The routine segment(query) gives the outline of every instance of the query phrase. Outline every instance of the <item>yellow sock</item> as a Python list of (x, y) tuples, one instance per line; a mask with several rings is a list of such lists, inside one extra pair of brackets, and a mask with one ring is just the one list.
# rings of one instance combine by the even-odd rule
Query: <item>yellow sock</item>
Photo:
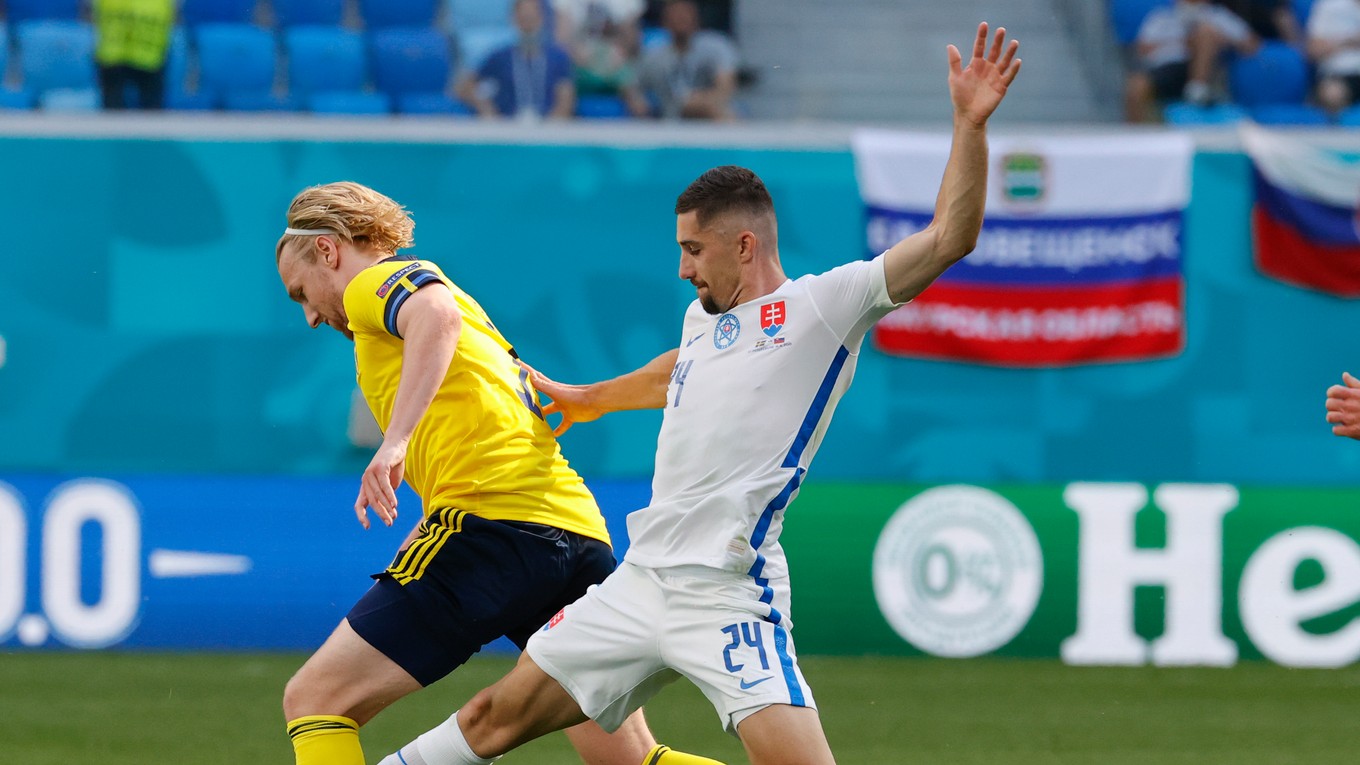
[(364, 765), (364, 755), (359, 740), (357, 722), (344, 716), (310, 715), (291, 720), (287, 724), (287, 730), (295, 751), (296, 765)]
[(707, 758), (672, 750), (668, 746), (658, 745), (652, 749), (644, 759), (642, 765), (725, 765), (718, 761)]

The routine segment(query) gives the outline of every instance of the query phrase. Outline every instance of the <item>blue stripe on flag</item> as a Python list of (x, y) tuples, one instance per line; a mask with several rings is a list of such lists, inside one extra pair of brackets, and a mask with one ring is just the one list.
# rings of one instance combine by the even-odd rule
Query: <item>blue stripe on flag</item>
[(1256, 167), (1252, 167), (1257, 202), (1265, 207), (1273, 217), (1292, 228), (1302, 237), (1313, 242), (1337, 245), (1355, 246), (1360, 243), (1360, 236), (1356, 229), (1357, 211), (1298, 196), (1271, 184)]

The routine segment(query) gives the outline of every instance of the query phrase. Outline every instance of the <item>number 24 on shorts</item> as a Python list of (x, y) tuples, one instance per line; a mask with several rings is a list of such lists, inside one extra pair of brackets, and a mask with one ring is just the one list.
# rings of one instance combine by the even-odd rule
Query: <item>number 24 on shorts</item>
[[(760, 622), (748, 622), (729, 625), (720, 630), (730, 637), (730, 642), (724, 648), (723, 655), (725, 666), (730, 673), (737, 674), (747, 665), (743, 663), (734, 663), (733, 652), (744, 648), (755, 648), (762, 670), (770, 670), (770, 668), (763, 642), (763, 635)], [(742, 679), (741, 686), (744, 691), (771, 678), (770, 674), (766, 676), (750, 680)]]

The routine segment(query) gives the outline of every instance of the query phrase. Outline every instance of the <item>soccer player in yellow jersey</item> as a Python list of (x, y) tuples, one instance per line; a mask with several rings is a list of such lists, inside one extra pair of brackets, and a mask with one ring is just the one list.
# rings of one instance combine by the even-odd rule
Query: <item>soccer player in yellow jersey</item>
[[(275, 248), (279, 273), (290, 297), (301, 305), (310, 326), (329, 325), (354, 341), (358, 383), (385, 436), (362, 478), (354, 510), (366, 529), (369, 507), (389, 527), (397, 517), (396, 487), (405, 479), (424, 502), (424, 516), (393, 561), (327, 640), (286, 685), (283, 706), (298, 765), (364, 765), (357, 729), (392, 702), (445, 676), (488, 642), (505, 635), (520, 647), (555, 614), (609, 574), (616, 565), (602, 516), (584, 483), (565, 461), (513, 350), (475, 300), (452, 283), (434, 263), (396, 254), (412, 244), (413, 220), (398, 203), (358, 183), (334, 183), (302, 190), (289, 206), (286, 231)], [(639, 712), (613, 735), (588, 722), (567, 731), (584, 762), (594, 765), (713, 765), (713, 761), (658, 747)]]

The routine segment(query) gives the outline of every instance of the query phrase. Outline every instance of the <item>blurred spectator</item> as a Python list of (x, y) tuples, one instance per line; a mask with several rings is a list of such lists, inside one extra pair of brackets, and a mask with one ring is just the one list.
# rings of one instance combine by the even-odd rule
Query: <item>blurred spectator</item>
[(519, 41), (491, 53), (476, 73), (466, 75), (457, 86), (458, 96), (473, 106), (482, 118), (513, 117), (525, 120), (548, 118), (569, 118), (574, 114), (576, 97), (571, 60), (566, 52), (544, 35), (544, 11), (540, 0), (516, 0), (512, 7), (512, 19), (519, 33)]
[[(176, 11), (177, 0), (93, 0), (91, 8), (96, 38), (95, 53), (104, 108), (117, 110), (126, 108), (159, 109), (164, 108), (165, 68)], [(135, 101), (130, 105), (126, 99), (129, 92), (135, 94)]]
[(1232, 51), (1248, 54), (1256, 50), (1259, 40), (1245, 21), (1230, 11), (1205, 0), (1178, 0), (1173, 6), (1155, 9), (1144, 20), (1134, 44), (1138, 68), (1129, 77), (1125, 97), (1126, 117), (1129, 122), (1145, 122), (1154, 99), (1163, 102), (1181, 99), (1199, 105), (1213, 103), (1213, 89), (1221, 74), (1220, 67), (1223, 54)]
[(669, 32), (670, 41), (645, 52), (640, 66), (639, 86), (659, 104), (661, 117), (720, 120), (733, 120), (732, 100), (737, 86), (738, 56), (735, 47), (724, 34), (700, 29), (698, 8), (694, 0), (670, 0), (665, 7), (663, 16), (664, 28)]
[(650, 109), (636, 86), (637, 75), (636, 67), (641, 37), (638, 21), (645, 7), (644, 0), (551, 0), (557, 23), (557, 40), (570, 54), (575, 66), (575, 83), (578, 94), (605, 94), (621, 96), (634, 116), (645, 116)]
[(1262, 40), (1279, 40), (1289, 44), (1302, 47), (1303, 43), (1303, 35), (1299, 25), (1298, 17), (1295, 13), (1293, 0), (1215, 0), (1219, 5), (1223, 6), (1244, 20), (1256, 35)]
[[(733, 0), (696, 0), (699, 10), (701, 27), (722, 32), (729, 35), (734, 35), (733, 14)], [(668, 0), (647, 0), (647, 8), (642, 17), (642, 26), (647, 27), (659, 27), (663, 25), (664, 8)]]
[(1319, 77), (1317, 92), (1318, 102), (1323, 108), (1335, 113), (1355, 102), (1360, 91), (1360, 0), (1319, 0), (1312, 8), (1307, 27), (1307, 54), (1317, 64)]

